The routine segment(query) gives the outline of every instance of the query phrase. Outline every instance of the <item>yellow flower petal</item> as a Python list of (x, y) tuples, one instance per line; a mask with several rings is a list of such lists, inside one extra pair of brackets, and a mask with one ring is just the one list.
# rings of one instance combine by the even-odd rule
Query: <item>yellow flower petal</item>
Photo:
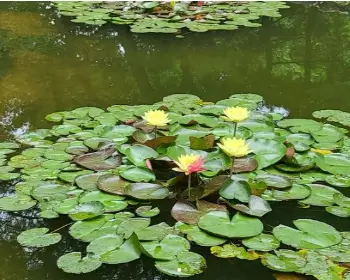
[(181, 155), (178, 159), (178, 161), (174, 161), (178, 166), (178, 168), (174, 168), (173, 170), (187, 173), (189, 170), (189, 166), (194, 163), (194, 162), (200, 158), (200, 156), (198, 155), (192, 154), (188, 154), (190, 155)]
[(170, 122), (168, 115), (165, 111), (161, 110), (151, 110), (147, 112), (146, 112), (142, 118), (147, 122), (147, 124), (160, 127), (165, 126)]
[(249, 113), (247, 109), (248, 108), (240, 107), (231, 107), (224, 110), (224, 114), (227, 116), (224, 118), (233, 122), (237, 122), (242, 121), (248, 118), (249, 117)]
[(239, 139), (232, 137), (234, 138), (225, 138), (220, 141), (222, 142), (217, 145), (228, 155), (232, 157), (241, 157), (245, 156), (251, 152), (249, 148), (249, 146), (244, 139)]

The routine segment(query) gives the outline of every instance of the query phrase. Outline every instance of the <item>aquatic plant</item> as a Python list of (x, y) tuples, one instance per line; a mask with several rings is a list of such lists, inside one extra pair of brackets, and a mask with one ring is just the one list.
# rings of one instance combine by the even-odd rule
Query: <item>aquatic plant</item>
[[(94, 107), (83, 107), (68, 111), (55, 112), (46, 116), (46, 120), (55, 123), (50, 129), (38, 129), (19, 136), (12, 141), (0, 143), (0, 181), (12, 181), (15, 185), (14, 191), (8, 188), (9, 195), (0, 198), (0, 211), (23, 211), (34, 208), (39, 209), (41, 218), (53, 219), (66, 214), (73, 222), (68, 224), (70, 236), (87, 244), (86, 252), (68, 252), (57, 260), (58, 267), (68, 273), (87, 273), (99, 268), (103, 264), (118, 264), (131, 262), (144, 256), (154, 259), (156, 268), (165, 274), (184, 277), (202, 273), (207, 265), (202, 255), (190, 251), (192, 244), (210, 248), (210, 252), (219, 258), (237, 258), (249, 261), (260, 259), (262, 264), (270, 269), (281, 272), (294, 272), (313, 276), (318, 279), (345, 279), (349, 273), (343, 264), (350, 262), (350, 232), (342, 232), (323, 222), (310, 219), (293, 220), (293, 227), (281, 224), (268, 231), (264, 226), (264, 216), (273, 211), (274, 205), (295, 199), (302, 206), (315, 206), (329, 213), (346, 219), (350, 217), (350, 198), (344, 195), (344, 188), (350, 187), (350, 144), (346, 128), (309, 119), (290, 119), (280, 114), (261, 111), (264, 99), (258, 94), (236, 94), (215, 103), (203, 102), (199, 97), (188, 94), (176, 94), (165, 97), (161, 102), (150, 105), (112, 105), (105, 110)], [(22, 246), (31, 247), (51, 246), (60, 242), (62, 227), (52, 231), (45, 227), (27, 229), (18, 236), (18, 241)], [(174, 219), (174, 225), (164, 223), (152, 224), (150, 219), (164, 211), (155, 205), (157, 200), (169, 199), (173, 206), (170, 214)], [(339, 111), (335, 114), (327, 111), (316, 111), (313, 115), (346, 125), (344, 112)]]
[(151, 1), (135, 2), (131, 1), (111, 2), (86, 2), (78, 1), (74, 2), (66, 1), (56, 1), (55, 4), (60, 15), (74, 17), (71, 21), (77, 23), (82, 23), (90, 25), (101, 25), (110, 22), (114, 24), (125, 24), (130, 25), (132, 32), (141, 33), (179, 33), (181, 29), (186, 28), (194, 32), (205, 32), (211, 30), (236, 30), (238, 26), (257, 27), (262, 25), (256, 21), (262, 16), (273, 17), (280, 17), (278, 10), (289, 7), (283, 2), (246, 2), (224, 1), (217, 3), (202, 1), (200, 5), (195, 1), (173, 1), (167, 2)]

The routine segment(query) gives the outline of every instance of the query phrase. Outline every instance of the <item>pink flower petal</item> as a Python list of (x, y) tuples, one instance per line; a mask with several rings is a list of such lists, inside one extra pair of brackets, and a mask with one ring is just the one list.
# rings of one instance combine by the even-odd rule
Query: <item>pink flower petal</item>
[(146, 167), (152, 171), (153, 169), (151, 162), (148, 158), (146, 161)]

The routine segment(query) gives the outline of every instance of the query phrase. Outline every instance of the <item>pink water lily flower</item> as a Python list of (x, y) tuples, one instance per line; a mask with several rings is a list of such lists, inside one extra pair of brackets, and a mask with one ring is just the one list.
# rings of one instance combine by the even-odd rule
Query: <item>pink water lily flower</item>
[(180, 172), (184, 172), (187, 176), (193, 173), (197, 173), (206, 170), (204, 167), (204, 160), (201, 156), (193, 154), (189, 154), (191, 155), (183, 155), (178, 158), (178, 159), (179, 160), (174, 162), (178, 165), (178, 168), (173, 168), (173, 170)]

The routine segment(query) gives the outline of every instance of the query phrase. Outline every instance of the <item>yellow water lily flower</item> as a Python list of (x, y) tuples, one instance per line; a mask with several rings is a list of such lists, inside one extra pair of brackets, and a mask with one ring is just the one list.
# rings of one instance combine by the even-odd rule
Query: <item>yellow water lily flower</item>
[(170, 120), (168, 117), (168, 113), (162, 110), (151, 110), (147, 112), (146, 112), (142, 118), (147, 122), (147, 124), (155, 126), (160, 127), (166, 126), (170, 121)]
[(221, 117), (228, 121), (237, 122), (242, 121), (248, 118), (249, 116), (249, 111), (246, 109), (248, 108), (240, 107), (231, 107), (226, 109), (222, 112), (224, 112), (225, 116)]
[(244, 139), (239, 139), (234, 137), (232, 138), (225, 138), (220, 141), (222, 142), (217, 145), (228, 155), (232, 157), (242, 157), (250, 153), (251, 152), (249, 148), (249, 146)]
[(311, 151), (317, 153), (324, 155), (331, 154), (333, 153), (329, 150), (323, 149), (319, 149), (311, 148)]
[(178, 168), (173, 168), (173, 170), (179, 172), (183, 172), (187, 175), (205, 170), (203, 167), (204, 163), (204, 159), (201, 156), (193, 154), (188, 154), (190, 155), (181, 155), (175, 163), (178, 165)]

